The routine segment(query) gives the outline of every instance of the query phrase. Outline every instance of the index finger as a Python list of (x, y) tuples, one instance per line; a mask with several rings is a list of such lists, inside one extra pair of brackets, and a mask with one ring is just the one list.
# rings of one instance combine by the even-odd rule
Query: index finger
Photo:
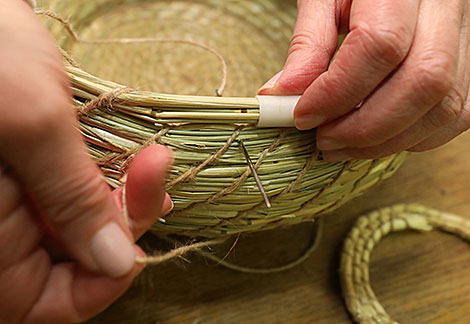
[(337, 118), (351, 111), (365, 99), (405, 58), (411, 46), (417, 21), (419, 0), (357, 0), (352, 2), (350, 17), (350, 31), (339, 50), (328, 71), (319, 76), (307, 89), (297, 105), (294, 113), (297, 129), (310, 129)]

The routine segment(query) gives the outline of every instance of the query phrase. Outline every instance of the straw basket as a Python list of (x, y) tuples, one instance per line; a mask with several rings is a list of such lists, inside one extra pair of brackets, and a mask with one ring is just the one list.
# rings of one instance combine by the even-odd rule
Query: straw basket
[[(93, 0), (51, 0), (38, 2), (39, 8), (56, 12), (41, 13), (42, 18), (62, 49), (72, 84), (75, 105), (80, 118), (80, 129), (89, 146), (90, 154), (100, 166), (109, 184), (114, 187), (122, 185), (120, 181), (132, 157), (143, 147), (158, 142), (174, 150), (175, 162), (167, 187), (175, 205), (174, 211), (153, 226), (158, 230), (193, 236), (214, 237), (249, 231), (263, 230), (308, 220), (331, 211), (393, 173), (405, 158), (403, 154), (376, 160), (365, 160), (346, 163), (325, 163), (316, 149), (314, 131), (301, 132), (293, 128), (256, 128), (260, 105), (254, 97), (259, 86), (283, 67), (296, 16), (295, 1), (275, 0)], [(237, 140), (243, 140), (273, 206), (267, 208)], [(69, 19), (62, 22), (58, 16)]]

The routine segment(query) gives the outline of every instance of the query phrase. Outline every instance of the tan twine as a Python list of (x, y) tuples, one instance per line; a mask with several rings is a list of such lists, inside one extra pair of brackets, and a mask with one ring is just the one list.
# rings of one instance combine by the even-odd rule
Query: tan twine
[[(81, 38), (75, 31), (72, 25), (67, 20), (50, 10), (35, 9), (36, 14), (46, 16), (60, 22), (64, 27), (72, 39), (73, 40), (79, 43), (88, 44), (125, 44), (148, 43), (177, 43), (186, 44), (198, 47), (214, 55), (219, 60), (222, 67), (222, 79), (219, 86), (216, 90), (216, 96), (222, 96), (222, 95), (227, 83), (227, 64), (223, 56), (215, 49), (200, 42), (184, 39), (164, 39), (147, 37), (149, 38), (126, 38), (104, 39), (94, 40)], [(61, 52), (64, 56), (66, 60), (74, 66), (78, 65), (74, 59), (69, 56), (66, 52), (61, 49)], [(89, 107), (90, 110), (94, 109), (98, 105)], [(108, 96), (112, 96), (112, 94), (105, 94)], [(35, 8), (35, 3), (33, 7)]]
[(470, 220), (462, 217), (428, 208), (418, 204), (401, 205), (377, 210), (359, 218), (346, 239), (342, 250), (340, 270), (340, 278), (343, 294), (347, 307), (355, 322), (362, 324), (398, 324), (387, 313), (376, 297), (370, 284), (369, 269), (370, 258), (373, 248), (387, 235), (392, 232), (402, 231), (410, 229), (422, 232), (438, 230), (454, 234), (466, 241), (470, 242)]
[[(175, 198), (175, 210), (153, 226), (157, 229), (195, 237), (208, 237), (227, 236), (245, 231), (270, 229), (285, 224), (292, 224), (307, 220), (326, 211), (332, 210), (375, 183), (374, 178), (382, 179), (382, 172), (390, 175), (403, 160), (404, 156), (379, 160), (320, 166), (321, 158), (309, 134), (286, 129), (277, 130), (260, 143), (253, 127), (259, 108), (253, 98), (236, 99), (228, 98), (223, 100), (223, 106), (208, 97), (204, 99), (208, 106), (201, 104), (207, 116), (212, 116), (211, 108), (221, 111), (236, 109), (236, 113), (228, 113), (230, 122), (225, 122), (223, 139), (219, 134), (216, 145), (212, 140), (206, 148), (202, 140), (203, 153), (194, 153), (186, 149), (184, 141), (194, 142), (189, 131), (197, 127), (197, 121), (190, 120), (184, 121), (184, 117), (164, 117), (174, 121), (162, 120), (162, 115), (171, 114), (181, 105), (186, 108), (182, 114), (192, 113), (192, 103), (185, 102), (179, 103), (177, 97), (138, 91), (130, 88), (104, 83), (97, 79), (91, 80), (77, 68), (69, 68), (75, 97), (75, 103), (82, 133), (89, 145), (94, 149), (91, 153), (102, 170), (108, 182), (115, 188), (123, 185), (122, 179), (135, 155), (148, 145), (161, 144), (176, 148), (176, 164), (166, 188)], [(251, 172), (249, 165), (242, 166), (234, 153), (239, 139), (246, 143), (256, 172), (261, 172), (268, 180), (266, 190), (274, 208), (269, 217), (265, 217), (265, 200), (254, 201), (251, 197), (250, 205), (228, 210), (226, 202), (232, 195), (236, 199), (245, 192)], [(236, 172), (230, 170), (229, 181), (214, 185), (209, 189), (200, 189), (208, 196), (180, 197), (180, 191), (187, 192), (186, 185), (191, 186), (213, 168), (227, 168), (226, 158), (233, 161)], [(49, 10), (37, 10), (38, 14), (51, 18), (59, 22), (75, 42), (94, 44), (145, 42), (162, 41), (155, 38), (138, 38), (87, 40), (80, 37), (69, 21)], [(269, 186), (270, 180), (264, 168), (277, 162), (284, 172), (277, 181), (284, 181), (282, 189), (279, 185)], [(282, 159), (289, 150), (301, 156), (302, 162), (296, 171), (287, 169)], [(222, 208), (222, 215), (209, 218), (204, 211), (215, 204)], [(226, 65), (222, 55), (216, 51), (223, 63), (223, 79), (217, 93), (222, 94), (227, 76)], [(142, 107), (139, 98), (144, 95), (169, 101), (156, 102), (144, 100)], [(65, 61), (78, 68), (78, 63), (62, 49)], [(120, 130), (115, 121), (119, 118), (126, 118), (125, 129)], [(323, 167), (330, 170), (324, 175), (314, 176), (315, 170)], [(208, 121), (204, 120), (200, 129), (206, 131)], [(183, 131), (188, 138), (174, 135)], [(93, 82), (101, 85), (96, 88), (89, 88)], [(140, 132), (140, 127), (146, 127), (145, 132)], [(259, 150), (254, 154), (252, 146)], [(165, 111), (167, 103), (171, 109)], [(286, 207), (286, 201), (293, 202)], [(293, 145), (293, 137), (298, 137)], [(305, 200), (302, 195), (309, 195)]]
[[(317, 248), (322, 237), (323, 233), (323, 228), (324, 222), (322, 218), (315, 222), (315, 226), (312, 232), (312, 238), (306, 250), (297, 258), (282, 265), (266, 268), (255, 268), (246, 266), (242, 266), (234, 264), (225, 260), (235, 247), (240, 236), (237, 236), (234, 242), (225, 256), (221, 258), (204, 250), (203, 248), (208, 248), (225, 243), (228, 239), (227, 237), (211, 240), (197, 242), (181, 246), (164, 253), (142, 257), (136, 257), (136, 263), (148, 265), (158, 265), (175, 258), (181, 258), (187, 261), (184, 256), (189, 253), (196, 253), (207, 259), (213, 260), (216, 264), (238, 272), (252, 274), (269, 274), (287, 271), (299, 265), (309, 258)], [(182, 243), (174, 239), (151, 232), (154, 235), (177, 246)]]
[[(135, 262), (138, 264), (153, 265), (157, 265), (178, 257), (181, 258), (185, 255), (191, 252), (196, 252), (201, 255), (216, 262), (217, 264), (239, 272), (255, 274), (267, 274), (285, 271), (295, 267), (305, 261), (316, 249), (321, 239), (323, 232), (323, 219), (320, 217), (314, 231), (314, 235), (309, 246), (303, 254), (293, 261), (277, 267), (265, 268), (253, 268), (236, 265), (224, 260), (234, 248), (239, 239), (238, 235), (232, 246), (227, 253), (225, 257), (220, 258), (201, 249), (207, 247), (211, 247), (226, 242), (228, 238), (222, 238), (211, 240), (197, 242), (178, 247), (168, 252), (156, 255), (147, 255), (144, 257), (136, 257)], [(122, 213), (128, 227), (130, 223), (126, 197), (126, 186), (124, 184), (121, 195), (123, 212)], [(176, 240), (172, 239), (167, 236), (156, 235), (175, 245), (181, 244)], [(311, 220), (312, 224), (315, 221)]]
[[(391, 319), (377, 300), (370, 286), (368, 268), (371, 250), (384, 236), (393, 231), (412, 229), (422, 231), (438, 229), (457, 234), (465, 240), (470, 240), (470, 222), (458, 216), (438, 212), (420, 205), (399, 205), (379, 210), (360, 218), (345, 242), (341, 258), (341, 283), (346, 304), (355, 321), (359, 323), (396, 323)], [(332, 173), (328, 181), (308, 199), (289, 212), (293, 215), (300, 213), (297, 217), (303, 221), (307, 218), (331, 211), (368, 186), (373, 175), (376, 183), (391, 174), (403, 160), (403, 155), (397, 155), (389, 159), (371, 161), (364, 172), (357, 168), (357, 162), (344, 163), (336, 173)], [(238, 236), (223, 259), (203, 250), (225, 242), (226, 238), (196, 242), (184, 245), (166, 236), (163, 238), (178, 247), (170, 251), (148, 256), (136, 258), (136, 263), (157, 265), (175, 258), (183, 258), (187, 253), (194, 252), (219, 264), (236, 271), (257, 274), (267, 274), (291, 269), (307, 259), (318, 245), (322, 231), (322, 222), (317, 222), (316, 233), (308, 249), (297, 259), (279, 267), (260, 269), (239, 266), (225, 261), (225, 257), (233, 250), (238, 240)], [(84, 134), (87, 141), (113, 151), (97, 158), (97, 164), (113, 173), (117, 165), (120, 172), (125, 173), (134, 156), (145, 147), (161, 142), (170, 130), (187, 124), (183, 122), (179, 124), (165, 124), (151, 136), (143, 138), (136, 148), (124, 149), (106, 138), (98, 142), (91, 136)], [(183, 39), (137, 38), (116, 38), (96, 40), (82, 39), (75, 31), (70, 23), (51, 10), (35, 10), (37, 14), (47, 16), (60, 22), (74, 41), (87, 44), (175, 43), (183, 43), (198, 47), (214, 55), (222, 65), (222, 79), (216, 91), (216, 96), (221, 96), (227, 81), (227, 65), (225, 59), (216, 49), (199, 42)], [(126, 103), (125, 98), (137, 97), (136, 91), (126, 87), (115, 87), (110, 90), (88, 93), (87, 101), (76, 109), (79, 119), (92, 123), (93, 114), (101, 109), (113, 112), (115, 108), (121, 111), (121, 104)], [(225, 142), (207, 158), (193, 165), (165, 185), (168, 190), (182, 183), (191, 181), (208, 166), (219, 161), (241, 134), (254, 120), (245, 118), (246, 123), (239, 123)], [(218, 230), (218, 235), (227, 235), (223, 227), (228, 224), (236, 224), (264, 205), (263, 201), (245, 210), (239, 210), (234, 216), (218, 219), (215, 223), (190, 229), (178, 230), (179, 234), (194, 236), (213, 234)], [(170, 216), (180, 218), (200, 207), (204, 208), (208, 205), (236, 191), (251, 174), (249, 166), (229, 185), (201, 201), (192, 202), (185, 207), (173, 212)], [(270, 197), (271, 202), (281, 201), (284, 196), (294, 191), (302, 182), (320, 158), (317, 150), (313, 147), (311, 156), (307, 158), (301, 172), (282, 190)], [(343, 185), (344, 178), (360, 172), (352, 182), (350, 189), (338, 195), (332, 203), (324, 203), (309, 216), (302, 212), (314, 206), (339, 185)], [(283, 130), (257, 157), (254, 170), (257, 170), (270, 153), (277, 149), (288, 135), (288, 130)], [(286, 221), (282, 216), (264, 224), (256, 230), (273, 228)], [(64, 58), (71, 66), (80, 69), (79, 64), (63, 49), (59, 48)], [(123, 191), (123, 212), (127, 222), (129, 217), (125, 198), (125, 185)], [(160, 112), (156, 111), (154, 117), (160, 118)]]

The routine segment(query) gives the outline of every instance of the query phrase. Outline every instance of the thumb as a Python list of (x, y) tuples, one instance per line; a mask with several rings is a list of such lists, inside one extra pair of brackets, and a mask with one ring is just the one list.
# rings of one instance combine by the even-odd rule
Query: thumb
[[(169, 195), (165, 193), (165, 181), (173, 160), (173, 155), (171, 149), (161, 145), (154, 145), (146, 148), (137, 154), (130, 165), (125, 186), (125, 201), (129, 218), (129, 226), (136, 240), (146, 232), (150, 227), (154, 223), (161, 217), (172, 210), (173, 204)], [(119, 205), (123, 208), (123, 196), (122, 187), (114, 191), (115, 198)]]
[(262, 87), (259, 91), (259, 95), (301, 95), (310, 84), (322, 73), (326, 70), (337, 46), (338, 28), (337, 18), (339, 15), (337, 7), (337, 0), (312, 1), (308, 0), (298, 0), (298, 17), (292, 40), (290, 46), (287, 60), (282, 71), (277, 74)]
[(27, 193), (31, 198), (44, 224), (54, 232), (68, 254), (89, 270), (98, 271), (117, 278), (130, 272), (135, 266), (135, 248), (132, 243), (132, 235), (124, 221), (101, 172), (88, 155), (86, 147), (77, 129), (77, 124), (70, 94), (70, 85), (54, 41), (25, 2), (0, 0), (0, 20), (2, 24), (0, 31), (0, 42), (9, 44), (0, 51), (0, 114), (0, 160), (13, 170)]

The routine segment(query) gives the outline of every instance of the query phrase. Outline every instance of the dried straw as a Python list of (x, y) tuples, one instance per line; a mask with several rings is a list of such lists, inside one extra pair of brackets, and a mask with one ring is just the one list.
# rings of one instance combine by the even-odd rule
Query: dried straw
[[(153, 226), (158, 231), (210, 238), (298, 223), (331, 211), (393, 173), (404, 160), (405, 154), (400, 154), (377, 160), (366, 160), (343, 163), (325, 163), (314, 145), (315, 132), (276, 128), (258, 129), (259, 103), (253, 96), (260, 85), (282, 67), (295, 21), (296, 11), (295, 4), (289, 1), (271, 0), (199, 0), (195, 1), (83, 0), (44, 0), (38, 5), (49, 12), (54, 11), (59, 15), (48, 14), (43, 20), (63, 50), (71, 83), (81, 131), (88, 144), (90, 155), (95, 159), (112, 187), (119, 187), (131, 159), (144, 147), (158, 142), (174, 150), (175, 161), (167, 187), (175, 205), (174, 211)], [(236, 140), (243, 140), (272, 206), (268, 209)], [(221, 80), (226, 80), (224, 95), (245, 97), (214, 97), (214, 89), (221, 91)], [(184, 93), (193, 95), (167, 94), (163, 93)]]
[(366, 216), (362, 216), (350, 232), (344, 244), (341, 259), (340, 274), (341, 284), (347, 307), (356, 322), (363, 324), (397, 324), (390, 317), (377, 299), (370, 285), (369, 272), (370, 256), (374, 247), (387, 235), (392, 232), (408, 230), (409, 229), (419, 231), (441, 230), (450, 233), (455, 234), (466, 241), (470, 241), (470, 220), (456, 215), (441, 212), (416, 204), (410, 205), (398, 205), (374, 211)]

